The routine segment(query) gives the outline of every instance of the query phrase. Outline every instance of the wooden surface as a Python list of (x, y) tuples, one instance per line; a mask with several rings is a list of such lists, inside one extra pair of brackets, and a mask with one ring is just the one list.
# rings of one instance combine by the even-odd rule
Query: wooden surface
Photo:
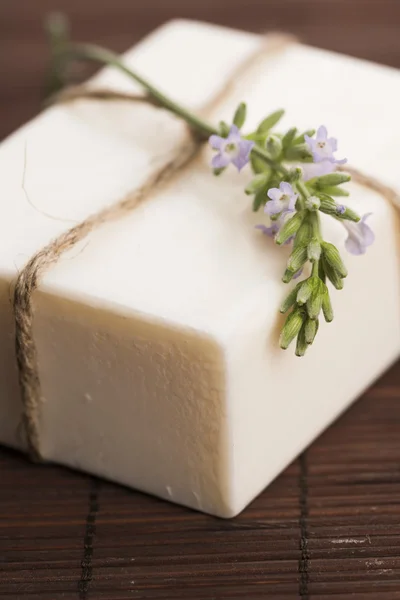
[[(217, 520), (59, 467), (32, 466), (22, 456), (6, 449), (0, 450), (0, 598), (38, 600), (81, 599), (106, 600), (145, 599), (226, 600), (235, 599), (396, 600), (400, 595), (400, 362), (389, 371), (366, 395), (280, 476), (240, 517), (230, 521)], [(63, 9), (72, 16), (75, 37), (123, 50), (161, 22), (174, 17), (196, 18), (257, 31), (278, 28), (299, 34), (305, 42), (400, 67), (400, 2), (394, 0), (259, 0), (100, 0), (2, 0), (0, 7), (0, 139), (39, 110), (47, 48), (40, 27), (47, 10)]]

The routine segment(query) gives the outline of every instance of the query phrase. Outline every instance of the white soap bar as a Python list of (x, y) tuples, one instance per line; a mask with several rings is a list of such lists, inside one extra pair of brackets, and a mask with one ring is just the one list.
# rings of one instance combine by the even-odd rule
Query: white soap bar
[[(289, 250), (276, 247), (253, 227), (264, 220), (262, 213), (254, 215), (243, 189), (251, 173), (246, 169), (239, 175), (232, 169), (215, 179), (209, 168), (210, 152), (207, 148), (198, 160), (130, 215), (98, 229), (47, 273), (35, 297), (34, 329), (43, 397), (41, 435), (44, 457), (225, 518), (237, 514), (400, 354), (400, 315), (399, 224), (397, 211), (378, 195), (353, 184), (350, 204), (361, 213), (369, 212), (377, 240), (364, 257), (345, 256), (350, 275), (342, 292), (332, 292), (335, 322), (321, 327), (315, 344), (303, 360), (278, 348), (278, 335), (283, 319), (276, 310), (289, 288), (280, 281)], [(14, 355), (13, 325), (9, 287), (28, 258), (64, 229), (139, 187), (160, 157), (167, 155), (185, 138), (185, 127), (166, 112), (127, 103), (98, 103), (90, 101), (48, 110), (0, 145), (0, 194), (2, 213), (0, 227), (0, 441), (21, 448), (18, 431), (21, 409)], [(398, 140), (400, 136), (397, 101), (400, 91), (400, 76), (397, 71), (295, 44), (261, 60), (233, 89), (228, 100), (212, 116), (229, 120), (239, 100), (248, 101), (250, 127), (275, 108), (288, 109), (283, 126), (315, 127), (323, 122), (340, 141), (340, 150), (352, 164), (400, 188)], [(179, 101), (197, 111), (213, 98), (238, 64), (261, 43), (255, 35), (179, 20), (158, 30), (126, 55), (126, 61)], [(102, 86), (128, 90), (138, 89), (124, 76), (107, 68), (98, 78)], [(325, 237), (344, 250), (345, 233), (340, 224), (324, 218)]]

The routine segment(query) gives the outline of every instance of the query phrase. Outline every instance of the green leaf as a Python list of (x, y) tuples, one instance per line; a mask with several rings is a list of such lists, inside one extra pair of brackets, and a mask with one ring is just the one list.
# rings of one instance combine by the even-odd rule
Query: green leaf
[(311, 129), (306, 131), (297, 137), (293, 142), (294, 145), (301, 144), (305, 143), (305, 137), (306, 135), (310, 137), (311, 137), (315, 134), (316, 130), (315, 129)]
[(303, 174), (302, 170), (300, 167), (290, 168), (289, 174), (286, 180), (290, 183), (294, 183), (298, 181), (302, 178), (302, 174)]
[(277, 236), (276, 241), (277, 245), (281, 245), (287, 241), (291, 237), (296, 234), (300, 227), (303, 221), (304, 217), (304, 211), (295, 212), (294, 216), (286, 220), (280, 230)]
[(287, 349), (291, 343), (295, 338), (298, 334), (303, 324), (305, 316), (303, 312), (296, 309), (290, 313), (286, 320), (280, 336), (280, 347), (283, 349)]
[(280, 120), (283, 116), (285, 111), (283, 110), (279, 110), (274, 112), (265, 118), (259, 125), (257, 129), (258, 134), (259, 133), (263, 133), (267, 132), (275, 126)]
[(282, 142), (280, 138), (277, 136), (272, 134), (270, 135), (269, 135), (266, 141), (266, 145), (265, 146), (268, 153), (273, 160), (277, 159), (280, 155), (282, 151)]
[(303, 161), (303, 162), (312, 160), (312, 155), (307, 145), (302, 143), (301, 145), (292, 146), (286, 149), (285, 156), (286, 160), (291, 161)]
[(254, 194), (261, 190), (265, 190), (268, 184), (269, 178), (269, 173), (263, 173), (255, 176), (249, 183), (246, 187), (244, 191), (248, 195)]
[(221, 167), (223, 168), (215, 168), (213, 169), (213, 173), (215, 176), (219, 176), (221, 174), (225, 171), (226, 167)]
[(246, 117), (247, 108), (245, 103), (241, 102), (235, 112), (233, 120), (233, 122), (240, 130), (244, 124)]
[(253, 203), (252, 208), (254, 212), (258, 211), (262, 205), (266, 203), (266, 198), (264, 190), (259, 190), (261, 191), (257, 192), (253, 200)]
[(270, 172), (270, 167), (268, 163), (266, 162), (261, 158), (257, 156), (252, 152), (250, 156), (250, 162), (252, 169), (255, 174), (268, 173)]
[(282, 145), (285, 150), (289, 148), (292, 144), (294, 140), (297, 133), (297, 128), (293, 128), (289, 129), (284, 136), (282, 140)]
[(322, 250), (325, 261), (327, 263), (338, 273), (341, 278), (345, 278), (348, 273), (346, 268), (342, 260), (339, 252), (337, 248), (333, 244), (326, 242), (322, 242)]
[(224, 121), (220, 121), (219, 123), (219, 127), (218, 128), (221, 136), (223, 137), (227, 137), (229, 134), (230, 130), (230, 126)]

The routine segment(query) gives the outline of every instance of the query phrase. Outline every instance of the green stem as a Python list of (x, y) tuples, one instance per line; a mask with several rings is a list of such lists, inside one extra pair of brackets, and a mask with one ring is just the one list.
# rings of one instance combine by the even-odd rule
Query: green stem
[(311, 195), (304, 182), (300, 180), (299, 179), (296, 183), (296, 186), (298, 190), (302, 196), (304, 200), (305, 200), (311, 196), (309, 195)]
[[(143, 77), (126, 66), (118, 55), (113, 52), (92, 44), (72, 44), (67, 49), (67, 55), (72, 58), (89, 60), (112, 66), (118, 69), (133, 79), (143, 87), (151, 98), (162, 107), (181, 118), (200, 135), (205, 141), (213, 134), (219, 134), (219, 130), (214, 126), (191, 112), (161, 92)], [(261, 158), (275, 170), (281, 173), (284, 177), (288, 175), (288, 171), (283, 166), (271, 159), (264, 149), (256, 145), (252, 148), (252, 153)]]
[(312, 276), (319, 277), (319, 260), (317, 260), (313, 262), (312, 271)]

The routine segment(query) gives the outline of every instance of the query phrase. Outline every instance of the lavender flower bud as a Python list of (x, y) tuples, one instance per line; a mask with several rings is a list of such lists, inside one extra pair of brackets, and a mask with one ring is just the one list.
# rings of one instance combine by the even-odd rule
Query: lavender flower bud
[(311, 345), (313, 342), (317, 333), (319, 327), (319, 323), (318, 319), (307, 319), (304, 328), (305, 340), (307, 344)]
[(257, 174), (249, 183), (244, 190), (247, 195), (251, 195), (256, 193), (264, 188), (265, 192), (268, 184), (269, 178), (269, 174), (264, 173), (262, 174)]
[(285, 150), (289, 148), (293, 143), (297, 133), (297, 128), (293, 128), (289, 129), (285, 135), (283, 136), (282, 143), (283, 147)]
[(342, 278), (346, 277), (348, 273), (346, 268), (340, 256), (338, 249), (332, 244), (327, 242), (322, 242), (322, 250), (324, 257), (326, 261), (338, 274)]
[(350, 181), (351, 177), (349, 174), (340, 172), (335, 172), (328, 174), (324, 175), (317, 178), (314, 185), (319, 189), (324, 190), (324, 188), (332, 186), (337, 186)]
[(297, 168), (292, 168), (289, 173), (288, 179), (290, 183), (294, 183), (298, 181), (302, 178), (303, 172), (301, 168), (299, 167), (295, 167)]
[(285, 158), (289, 161), (309, 161), (312, 159), (312, 155), (307, 145), (305, 144), (302, 144), (290, 147), (285, 151)]
[(324, 259), (323, 254), (322, 256), (322, 260), (320, 264), (322, 266), (325, 273), (327, 277), (334, 286), (335, 288), (339, 290), (343, 289), (344, 285), (342, 279), (335, 269), (332, 268)]
[(326, 287), (321, 280), (317, 277), (317, 282), (314, 288), (310, 297), (307, 302), (307, 308), (308, 316), (312, 319), (316, 319), (321, 311), (323, 296)]
[(305, 329), (304, 324), (300, 331), (297, 338), (296, 350), (295, 352), (296, 356), (300, 357), (304, 356), (308, 348), (308, 345), (305, 338)]
[(307, 260), (307, 246), (299, 246), (295, 248), (289, 258), (287, 265), (287, 269), (292, 272), (295, 273), (304, 265)]
[(303, 324), (305, 316), (303, 312), (296, 309), (288, 316), (283, 327), (280, 337), (280, 347), (283, 349), (287, 349), (291, 343), (298, 334)]
[(297, 294), (297, 298), (296, 299), (299, 306), (304, 305), (308, 300), (313, 292), (315, 288), (318, 283), (318, 278), (314, 277), (310, 277), (302, 283)]
[(282, 151), (282, 143), (281, 139), (277, 136), (273, 134), (269, 135), (266, 141), (266, 149), (272, 159), (277, 159), (280, 155)]
[(306, 199), (306, 200), (305, 204), (307, 209), (310, 210), (315, 211), (319, 209), (321, 204), (321, 203), (320, 199), (316, 196), (311, 196)]
[(345, 189), (337, 186), (327, 186), (329, 187), (324, 187), (324, 193), (325, 193), (330, 196), (337, 197), (347, 197), (351, 194)]
[(307, 250), (308, 258), (311, 262), (316, 261), (320, 259), (321, 251), (321, 245), (319, 241), (315, 238), (313, 238), (309, 243), (307, 247)]
[(261, 191), (257, 192), (253, 200), (253, 204), (252, 207), (254, 212), (257, 212), (261, 207), (261, 206), (265, 204), (265, 193), (263, 190), (259, 190)]
[(323, 296), (322, 305), (322, 309), (324, 316), (326, 322), (330, 322), (333, 320), (334, 316), (328, 289), (326, 287), (326, 290)]
[(303, 222), (298, 231), (296, 235), (294, 243), (294, 247), (307, 244), (312, 236), (312, 227), (308, 220), (303, 220)]
[(288, 269), (286, 269), (284, 274), (282, 278), (282, 282), (285, 283), (289, 283), (294, 277), (296, 273)]
[(320, 208), (319, 206), (320, 211), (326, 214), (335, 215), (339, 214), (337, 213), (338, 206), (334, 199), (332, 198), (328, 195), (324, 193), (319, 193), (318, 196), (320, 200)]
[(361, 218), (357, 213), (347, 206), (342, 205), (340, 206), (344, 207), (344, 211), (339, 213), (339, 217), (344, 220), (347, 220), (352, 221), (358, 223), (361, 219)]
[(276, 239), (276, 244), (280, 245), (284, 244), (288, 239), (296, 234), (300, 227), (303, 221), (304, 217), (304, 212), (296, 212), (291, 218), (287, 219), (281, 228), (278, 235)]
[(299, 282), (293, 289), (285, 299), (282, 303), (280, 307), (280, 311), (283, 315), (285, 313), (295, 304), (297, 295), (299, 289), (303, 284), (303, 282)]

